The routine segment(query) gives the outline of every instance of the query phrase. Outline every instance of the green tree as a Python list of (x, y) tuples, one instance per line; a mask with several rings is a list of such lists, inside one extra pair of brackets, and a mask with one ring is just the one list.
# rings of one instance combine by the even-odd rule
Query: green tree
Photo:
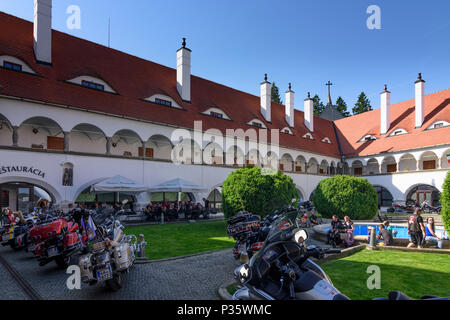
[(223, 184), (222, 191), (222, 205), (225, 217), (229, 218), (238, 212), (244, 210), (264, 216), (285, 205), (290, 203), (293, 198), (298, 199), (298, 192), (292, 179), (281, 172), (277, 172), (272, 174), (263, 174), (261, 168), (252, 166), (232, 171)]
[(378, 210), (378, 202), (377, 193), (373, 186), (365, 179), (344, 175), (336, 175), (336, 176), (322, 180), (314, 192), (313, 199), (316, 210), (326, 218), (331, 218), (333, 214), (342, 218), (347, 215), (352, 219), (370, 219), (374, 218)]
[(448, 234), (450, 231), (450, 172), (448, 172), (445, 180), (443, 186), (443, 191), (440, 196), (440, 202), (442, 206), (441, 212), (442, 216), (443, 223), (446, 230)]
[(279, 91), (279, 89), (276, 85), (274, 81), (271, 88), (271, 98), (272, 102), (278, 103), (282, 104), (282, 100)]
[(314, 115), (319, 116), (320, 116), (323, 111), (325, 107), (319, 96), (317, 94), (312, 98), (313, 102), (313, 105)]
[(347, 105), (346, 103), (340, 95), (336, 101), (336, 109), (345, 117), (349, 117), (350, 115), (350, 114), (347, 110)]
[(370, 101), (363, 91), (361, 92), (355, 105), (352, 109), (352, 111), (354, 115), (359, 114), (372, 110), (372, 108), (370, 104)]

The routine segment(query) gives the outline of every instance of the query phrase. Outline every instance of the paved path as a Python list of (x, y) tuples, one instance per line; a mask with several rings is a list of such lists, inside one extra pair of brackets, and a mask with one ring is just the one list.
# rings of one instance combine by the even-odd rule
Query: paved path
[[(66, 284), (68, 276), (64, 270), (59, 270), (54, 262), (40, 268), (31, 253), (22, 252), (14, 252), (8, 247), (0, 247), (0, 254), (12, 266), (17, 270), (28, 284), (35, 289), (43, 299), (66, 299), (70, 300), (89, 299), (151, 300), (174, 299), (200, 300), (213, 299), (219, 299), (216, 293), (219, 286), (224, 282), (232, 279), (233, 271), (238, 264), (232, 256), (231, 249), (224, 250), (206, 254), (166, 261), (162, 261), (145, 264), (136, 264), (125, 277), (124, 287), (117, 292), (110, 292), (102, 285), (88, 286), (83, 284), (81, 290), (68, 290)], [(0, 299), (27, 299), (27, 297), (7, 272), (4, 266), (0, 264)]]

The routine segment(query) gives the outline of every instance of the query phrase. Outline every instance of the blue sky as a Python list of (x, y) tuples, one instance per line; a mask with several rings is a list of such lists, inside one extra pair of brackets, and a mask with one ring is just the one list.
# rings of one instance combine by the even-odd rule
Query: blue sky
[[(257, 95), (264, 73), (268, 73), (270, 81), (275, 81), (281, 92), (286, 91), (288, 82), (292, 82), (296, 97), (296, 108), (303, 109), (303, 101), (308, 91), (319, 94), (322, 100), (326, 100), (327, 90), (325, 83), (329, 80), (333, 81), (332, 96), (334, 102), (339, 95), (343, 97), (351, 110), (359, 93), (364, 90), (375, 108), (379, 107), (379, 95), (385, 82), (392, 93), (392, 103), (414, 98), (414, 82), (418, 73), (422, 71), (428, 93), (450, 88), (450, 0), (423, 1), (401, 0), (282, 0), (278, 1), (254, 0), (229, 0), (225, 1), (199, 0), (135, 0), (131, 1), (111, 0), (53, 0), (53, 28), (86, 39), (106, 45), (108, 41), (108, 19), (111, 18), (111, 47), (171, 67), (177, 66), (175, 52), (180, 46), (182, 37), (186, 37), (188, 46), (192, 51), (192, 74), (244, 91)], [(0, 10), (31, 21), (33, 17), (33, 0), (0, 0)], [(69, 16), (66, 12), (67, 7), (74, 4), (81, 8), (81, 30), (69, 30), (65, 22)], [(365, 24), (370, 15), (365, 12), (369, 5), (378, 5), (381, 10), (381, 30), (369, 30)]]

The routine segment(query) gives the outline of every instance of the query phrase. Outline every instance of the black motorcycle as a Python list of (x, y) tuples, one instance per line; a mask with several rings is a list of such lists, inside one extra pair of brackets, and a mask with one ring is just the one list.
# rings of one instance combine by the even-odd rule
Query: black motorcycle
[[(339, 249), (331, 249), (325, 250), (319, 247), (313, 246), (306, 247), (305, 242), (308, 237), (306, 231), (298, 228), (297, 211), (293, 210), (279, 217), (274, 223), (262, 249), (252, 257), (249, 262), (235, 269), (235, 277), (240, 284), (233, 296), (233, 300), (349, 300), (349, 298), (336, 289), (330, 279), (320, 266), (313, 262), (310, 258), (322, 258), (325, 254), (340, 253)], [(399, 292), (393, 292), (389, 295), (389, 299), (398, 300), (406, 300), (410, 298)], [(424, 296), (423, 299), (442, 299), (449, 300), (450, 298), (443, 298)]]

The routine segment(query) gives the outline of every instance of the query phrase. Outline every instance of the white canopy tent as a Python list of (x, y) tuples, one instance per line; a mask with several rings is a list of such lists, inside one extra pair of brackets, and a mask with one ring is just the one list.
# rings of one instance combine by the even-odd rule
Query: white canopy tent
[(136, 195), (145, 192), (149, 191), (148, 187), (142, 184), (139, 184), (130, 179), (118, 175), (113, 177), (102, 180), (102, 181), (91, 186), (91, 193), (109, 193), (113, 192), (116, 193), (116, 202), (120, 193), (131, 195)]
[(152, 186), (149, 189), (150, 192), (176, 192), (178, 193), (183, 192), (187, 193), (188, 192), (204, 192), (208, 191), (208, 189), (202, 186), (197, 185), (189, 181), (183, 179), (178, 178)]

